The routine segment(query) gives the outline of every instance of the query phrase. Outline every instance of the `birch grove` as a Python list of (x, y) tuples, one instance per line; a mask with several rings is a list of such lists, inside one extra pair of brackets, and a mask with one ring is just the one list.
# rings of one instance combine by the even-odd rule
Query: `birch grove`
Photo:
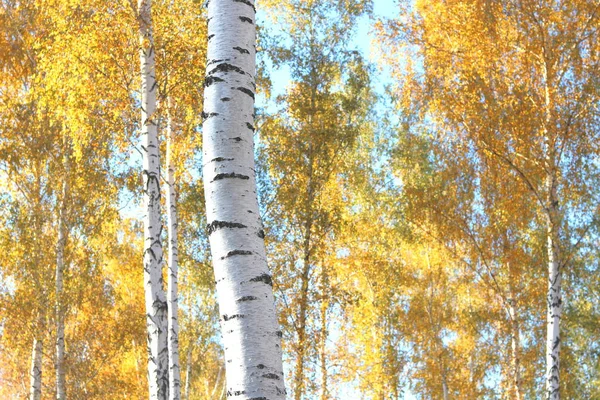
[(144, 0), (116, 2), (101, 0), (3, 0), (0, 4), (0, 386), (0, 399), (248, 399), (552, 399), (600, 399), (600, 223), (600, 5), (597, 0), (518, 1), (354, 0)]

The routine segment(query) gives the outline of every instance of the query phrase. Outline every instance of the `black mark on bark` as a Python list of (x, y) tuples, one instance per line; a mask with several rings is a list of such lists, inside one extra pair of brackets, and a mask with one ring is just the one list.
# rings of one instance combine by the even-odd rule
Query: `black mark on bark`
[(234, 65), (227, 63), (221, 63), (209, 72), (208, 71), (207, 75), (212, 75), (218, 72), (228, 73), (233, 71), (242, 74), (246, 74), (242, 69)]
[(246, 49), (239, 47), (235, 46), (237, 47), (233, 47), (233, 49), (238, 51), (242, 54), (249, 54), (250, 52)]
[(231, 178), (246, 180), (248, 180), (249, 176), (244, 175), (235, 173), (223, 173), (216, 175), (213, 180), (214, 181)]
[(247, 226), (240, 223), (223, 221), (222, 221), (217, 220), (213, 221), (207, 225), (207, 230), (209, 235), (216, 231), (217, 230), (223, 228), (246, 228)]
[(253, 20), (250, 18), (244, 16), (240, 16), (239, 18), (242, 22), (246, 22), (252, 24), (253, 24)]
[(251, 7), (254, 11), (255, 12), (256, 12), (256, 8), (255, 7), (250, 1), (246, 0), (234, 0), (234, 2), (239, 2), (247, 5)]
[(229, 316), (225, 314), (225, 315), (222, 316), (224, 321), (228, 321), (234, 319), (242, 319), (246, 316), (242, 314), (236, 314)]
[(257, 300), (258, 298), (254, 296), (245, 296), (237, 300), (237, 302), (243, 302)]
[(246, 94), (252, 98), (253, 100), (255, 97), (254, 93), (250, 90), (246, 88), (242, 87), (237, 87), (236, 89)]
[(237, 255), (252, 255), (253, 253), (252, 251), (244, 250), (235, 250), (228, 252), (226, 256), (221, 257), (221, 260)]
[(270, 275), (266, 274), (262, 274), (262, 275), (256, 277), (249, 280), (249, 282), (262, 282), (266, 284), (271, 286), (273, 285), (272, 278)]
[(220, 114), (216, 113), (210, 113), (202, 112), (201, 114), (202, 120), (206, 120), (212, 117), (218, 116)]
[(217, 77), (212, 76), (208, 76), (205, 78), (204, 85), (205, 88), (210, 86), (215, 83), (220, 82), (224, 82), (224, 79)]
[(280, 380), (280, 377), (277, 375), (273, 373), (268, 373), (261, 376), (264, 378), (278, 380)]

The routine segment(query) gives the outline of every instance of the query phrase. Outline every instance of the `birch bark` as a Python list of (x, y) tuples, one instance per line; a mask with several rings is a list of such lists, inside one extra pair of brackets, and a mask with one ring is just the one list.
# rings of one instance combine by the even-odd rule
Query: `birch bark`
[(57, 400), (66, 400), (66, 380), (64, 367), (65, 349), (63, 294), (63, 279), (65, 264), (65, 258), (64, 256), (68, 232), (66, 221), (67, 205), (67, 198), (69, 189), (68, 178), (69, 166), (67, 157), (66, 166), (66, 173), (63, 181), (61, 205), (58, 214), (58, 237), (56, 251), (55, 290), (56, 303), (55, 307), (56, 325), (56, 362), (55, 366), (56, 370), (56, 396)]
[(191, 343), (187, 353), (186, 369), (185, 378), (186, 380), (184, 390), (184, 398), (185, 400), (189, 400), (190, 383), (191, 373), (191, 362), (192, 350)]
[(255, 9), (253, 0), (209, 0), (208, 5), (208, 57), (204, 96), (203, 131), (204, 159), (204, 177), (208, 231), (214, 267), (226, 364), (227, 396), (243, 399), (283, 400), (285, 396), (280, 339), (272, 289), (272, 279), (267, 265), (263, 230), (257, 201), (253, 151), (255, 71)]
[(42, 364), (43, 342), (41, 336), (35, 337), (33, 341), (32, 360), (31, 370), (30, 375), (30, 391), (29, 400), (41, 400), (41, 390), (42, 368)]
[(561, 280), (559, 238), (559, 212), (557, 186), (557, 172), (555, 144), (550, 129), (552, 121), (552, 109), (553, 105), (551, 83), (552, 76), (547, 59), (546, 49), (542, 55), (542, 69), (544, 81), (544, 118), (542, 128), (542, 132), (545, 142), (545, 168), (546, 174), (545, 185), (546, 201), (545, 208), (547, 239), (548, 270), (547, 313), (546, 358), (546, 399), (551, 400), (560, 400), (559, 362), (560, 342), (560, 321), (562, 309)]
[(516, 309), (514, 305), (514, 297), (512, 297), (509, 305), (511, 346), (511, 353), (512, 381), (512, 394), (516, 400), (521, 400), (522, 398), (521, 390), (520, 357), (520, 331), (516, 313)]
[(143, 193), (145, 217), (144, 222), (144, 231), (145, 245), (143, 262), (144, 270), (145, 297), (148, 339), (148, 375), (150, 400), (167, 400), (168, 386), (167, 303), (163, 285), (162, 271), (163, 261), (163, 253), (161, 240), (162, 226), (160, 215), (160, 166), (159, 145), (156, 122), (153, 115), (156, 109), (156, 100), (155, 57), (151, 11), (151, 0), (138, 0), (140, 44), (141, 79), (141, 126), (143, 165)]
[(170, 110), (170, 100), (169, 102), (167, 120), (167, 167), (168, 171), (167, 184), (168, 236), (169, 240), (168, 267), (169, 265), (168, 286), (168, 326), (169, 380), (169, 400), (179, 400), (181, 392), (178, 335), (179, 331), (178, 324), (178, 232), (178, 224), (176, 203), (175, 168), (172, 158), (172, 147), (174, 139)]
[(548, 201), (547, 210), (547, 240), (548, 262), (548, 272), (549, 276), (547, 298), (547, 326), (546, 349), (546, 391), (547, 399), (556, 400), (560, 399), (559, 365), (560, 339), (560, 320), (562, 312), (561, 275), (559, 262), (558, 229), (557, 219), (558, 209), (558, 203), (556, 197), (556, 187), (555, 180), (551, 174), (547, 178)]

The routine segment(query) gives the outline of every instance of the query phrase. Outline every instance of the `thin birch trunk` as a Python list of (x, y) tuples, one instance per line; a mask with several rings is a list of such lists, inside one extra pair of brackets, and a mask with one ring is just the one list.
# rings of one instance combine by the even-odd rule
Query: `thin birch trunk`
[(170, 100), (167, 112), (167, 167), (168, 171), (167, 184), (168, 233), (169, 243), (168, 263), (169, 267), (168, 292), (168, 331), (169, 375), (169, 400), (180, 400), (181, 391), (178, 336), (179, 332), (178, 323), (178, 231), (178, 224), (176, 202), (177, 195), (175, 184), (175, 167), (172, 158), (172, 147), (174, 139), (170, 110)]
[(216, 380), (211, 393), (211, 398), (215, 399), (214, 398), (215, 394), (217, 390), (221, 385), (222, 367), (219, 367), (219, 368)]
[(558, 229), (557, 219), (558, 207), (556, 197), (556, 185), (553, 178), (550, 174), (547, 179), (548, 190), (547, 233), (548, 269), (549, 277), (547, 299), (547, 327), (546, 350), (546, 383), (547, 399), (556, 400), (560, 399), (559, 365), (560, 339), (560, 320), (562, 312), (561, 275), (559, 262)]
[(191, 365), (192, 349), (191, 344), (190, 346), (187, 353), (186, 368), (186, 372), (185, 377), (186, 381), (184, 391), (184, 396), (185, 400), (189, 400), (190, 385), (191, 371)]
[(559, 212), (558, 205), (555, 145), (552, 139), (550, 129), (552, 117), (551, 72), (544, 52), (543, 56), (542, 69), (544, 77), (544, 120), (542, 128), (542, 133), (545, 140), (546, 154), (545, 164), (546, 176), (545, 188), (546, 198), (545, 210), (546, 218), (548, 266), (547, 317), (546, 354), (546, 399), (551, 400), (560, 400), (560, 392), (559, 368), (560, 362), (559, 356), (560, 350), (560, 320), (562, 312), (561, 280), (559, 238)]
[(298, 338), (296, 356), (296, 362), (294, 380), (294, 400), (301, 400), (304, 392), (304, 363), (306, 344), (306, 320), (308, 309), (308, 292), (310, 268), (310, 248), (312, 219), (309, 214), (307, 221), (306, 220), (303, 256), (303, 270), (302, 268), (300, 295), (299, 307), (300, 307), (296, 326)]
[(65, 353), (64, 313), (63, 296), (63, 280), (65, 264), (65, 251), (68, 232), (66, 221), (67, 207), (67, 200), (69, 189), (68, 179), (69, 169), (69, 165), (68, 156), (66, 156), (65, 167), (65, 174), (63, 182), (61, 204), (58, 215), (58, 237), (56, 251), (55, 290), (56, 341), (55, 345), (56, 349), (56, 396), (57, 400), (66, 400), (66, 381), (64, 365)]
[(508, 299), (509, 310), (511, 347), (511, 361), (512, 379), (510, 392), (512, 397), (517, 400), (521, 400), (523, 398), (522, 394), (521, 373), (521, 358), (520, 335), (520, 330), (516, 303), (515, 292), (513, 284), (513, 280), (516, 274), (513, 273), (513, 268), (511, 263), (508, 264), (509, 276), (509, 282), (508, 284), (510, 299)]
[(322, 294), (320, 314), (321, 320), (320, 349), (320, 361), (321, 383), (321, 391), (320, 400), (326, 400), (328, 391), (327, 385), (328, 385), (327, 357), (326, 352), (326, 343), (328, 335), (327, 324), (327, 312), (329, 305), (327, 296), (328, 284), (329, 281), (326, 267), (322, 265), (321, 276), (321, 290)]
[(169, 385), (167, 331), (167, 301), (163, 286), (162, 270), (163, 262), (163, 253), (161, 240), (162, 224), (160, 213), (160, 163), (158, 134), (154, 115), (156, 108), (157, 86), (155, 76), (155, 56), (151, 10), (151, 0), (138, 0), (140, 39), (141, 85), (141, 128), (143, 161), (144, 207), (146, 214), (144, 222), (144, 236), (145, 240), (144, 265), (145, 298), (147, 318), (148, 346), (148, 375), (150, 400), (163, 400), (167, 399)]
[[(294, 379), (294, 400), (301, 400), (304, 392), (304, 362), (306, 346), (306, 324), (308, 309), (308, 296), (311, 262), (312, 230), (313, 219), (312, 216), (312, 208), (314, 193), (313, 164), (313, 147), (312, 140), (309, 144), (308, 154), (309, 162), (308, 168), (307, 197), (306, 201), (307, 209), (304, 231), (303, 250), (303, 267), (301, 277), (301, 281), (299, 311), (296, 328), (298, 337), (297, 348), (297, 354)], [(314, 107), (314, 100), (310, 104)], [(312, 126), (312, 117), (309, 122)]]
[(284, 400), (285, 396), (280, 339), (282, 334), (278, 327), (272, 287), (272, 280), (267, 264), (263, 230), (258, 207), (253, 154), (255, 67), (255, 9), (253, 0), (210, 0), (208, 4), (208, 58), (205, 85), (203, 137), (204, 151), (204, 178), (208, 231), (215, 274), (226, 364), (227, 396), (242, 399)]
[(516, 310), (513, 303), (515, 301), (511, 302), (509, 312), (511, 316), (510, 325), (511, 323), (511, 356), (512, 382), (512, 396), (517, 400), (521, 400), (522, 398), (521, 390), (520, 357), (520, 345), (519, 340), (520, 334), (518, 322), (516, 318)]
[(30, 391), (29, 400), (41, 400), (42, 370), (43, 340), (41, 333), (34, 337), (33, 342), (32, 359), (30, 377)]
[(447, 372), (445, 367), (444, 366), (442, 361), (440, 360), (441, 365), (442, 365), (441, 369), (442, 381), (442, 386), (443, 400), (448, 400), (449, 398), (449, 392), (447, 380)]

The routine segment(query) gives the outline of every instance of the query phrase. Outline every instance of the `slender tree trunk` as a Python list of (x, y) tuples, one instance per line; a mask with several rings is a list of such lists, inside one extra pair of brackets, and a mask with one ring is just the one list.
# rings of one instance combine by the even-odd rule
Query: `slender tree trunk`
[(294, 400), (301, 400), (304, 392), (304, 362), (306, 346), (306, 320), (308, 309), (308, 292), (310, 269), (310, 253), (311, 231), (312, 219), (309, 214), (305, 227), (305, 232), (303, 256), (303, 265), (302, 269), (300, 294), (299, 309), (296, 328), (298, 337), (296, 356), (296, 362), (294, 380)]
[(190, 386), (191, 370), (192, 364), (191, 366), (192, 349), (191, 344), (190, 346), (187, 353), (186, 368), (186, 372), (185, 376), (186, 380), (184, 392), (184, 396), (185, 400), (189, 400)]
[(167, 120), (167, 166), (168, 170), (167, 185), (168, 235), (169, 241), (169, 248), (168, 261), (169, 269), (168, 292), (168, 335), (169, 357), (169, 400), (179, 400), (181, 391), (178, 337), (179, 330), (178, 325), (178, 233), (178, 224), (176, 202), (177, 196), (175, 184), (175, 167), (172, 158), (172, 147), (174, 139), (170, 110), (170, 100), (169, 102)]
[(520, 330), (513, 281), (517, 275), (513, 273), (512, 265), (509, 263), (508, 267), (509, 273), (509, 290), (510, 298), (508, 302), (509, 306), (508, 312), (510, 321), (511, 355), (511, 365), (512, 379), (510, 393), (511, 397), (517, 400), (522, 400), (521, 367)]
[(38, 334), (34, 337), (33, 342), (32, 359), (30, 377), (30, 391), (29, 400), (41, 400), (42, 378), (42, 366), (43, 344), (43, 333), (39, 331), (39, 326), (38, 328)]
[[(312, 228), (313, 221), (312, 214), (312, 208), (314, 193), (312, 141), (309, 143), (308, 156), (309, 157), (306, 208), (307, 206), (304, 230), (303, 251), (303, 264), (301, 277), (301, 281), (299, 309), (296, 328), (298, 337), (297, 348), (297, 354), (294, 379), (294, 400), (301, 400), (304, 392), (304, 363), (306, 347), (306, 324), (308, 309), (308, 297), (310, 273), (311, 266)], [(310, 123), (312, 126), (312, 117)]]
[(547, 327), (546, 350), (546, 390), (548, 399), (557, 400), (560, 398), (559, 368), (560, 336), (560, 320), (562, 312), (561, 275), (559, 260), (558, 227), (557, 219), (558, 209), (558, 202), (556, 196), (556, 185), (553, 176), (549, 175), (547, 181), (548, 188), (547, 233), (548, 269), (549, 277), (547, 299)]
[(320, 347), (320, 361), (321, 383), (321, 391), (320, 400), (326, 400), (328, 397), (328, 375), (327, 366), (326, 343), (328, 335), (327, 324), (327, 312), (329, 305), (327, 294), (328, 286), (328, 276), (326, 267), (322, 265), (321, 274), (321, 295), (322, 295), (320, 312), (321, 322)]
[(211, 0), (208, 4), (208, 56), (205, 91), (203, 135), (204, 155), (204, 177), (208, 231), (214, 268), (225, 353), (227, 396), (239, 399), (283, 400), (285, 396), (280, 338), (272, 288), (272, 280), (267, 264), (263, 229), (258, 206), (253, 154), (255, 67), (255, 45), (256, 33), (254, 0)]
[(144, 255), (144, 277), (148, 340), (148, 375), (150, 400), (163, 400), (167, 399), (169, 385), (168, 380), (167, 311), (167, 304), (162, 275), (163, 253), (161, 241), (162, 227), (160, 212), (160, 163), (158, 134), (154, 115), (156, 107), (157, 86), (155, 76), (155, 57), (151, 11), (151, 0), (138, 0), (140, 39), (141, 83), (142, 90), (141, 113), (141, 128), (143, 161), (144, 207), (145, 212), (144, 229), (145, 246)]
[(548, 271), (547, 316), (546, 359), (546, 395), (549, 400), (560, 400), (559, 360), (560, 342), (560, 320), (562, 312), (561, 279), (559, 239), (559, 207), (557, 191), (557, 173), (555, 143), (553, 139), (553, 134), (550, 130), (552, 123), (552, 75), (550, 67), (546, 61), (547, 56), (544, 49), (542, 68), (544, 83), (544, 117), (542, 132), (545, 142), (546, 157), (545, 161), (546, 179), (545, 186), (546, 200), (545, 209), (547, 237)]
[(63, 277), (65, 265), (65, 253), (68, 231), (66, 222), (67, 204), (67, 200), (69, 188), (68, 180), (69, 168), (68, 157), (65, 163), (66, 169), (63, 183), (61, 204), (58, 216), (58, 237), (56, 251), (55, 290), (56, 304), (55, 308), (56, 326), (56, 396), (57, 400), (66, 400), (66, 382), (64, 365), (65, 353), (64, 315), (63, 294)]
[(442, 361), (440, 361), (442, 365), (441, 369), (442, 379), (442, 386), (443, 400), (448, 400), (449, 398), (449, 392), (447, 380), (447, 374), (445, 366), (444, 366)]
[(222, 371), (222, 367), (219, 367), (218, 373), (215, 382), (213, 389), (211, 393), (211, 398), (214, 398), (216, 392), (221, 385), (221, 379)]
[(522, 400), (520, 365), (520, 345), (519, 340), (520, 334), (518, 322), (515, 315), (516, 311), (514, 305), (510, 304), (511, 322), (511, 352), (512, 386), (511, 395), (517, 400)]

